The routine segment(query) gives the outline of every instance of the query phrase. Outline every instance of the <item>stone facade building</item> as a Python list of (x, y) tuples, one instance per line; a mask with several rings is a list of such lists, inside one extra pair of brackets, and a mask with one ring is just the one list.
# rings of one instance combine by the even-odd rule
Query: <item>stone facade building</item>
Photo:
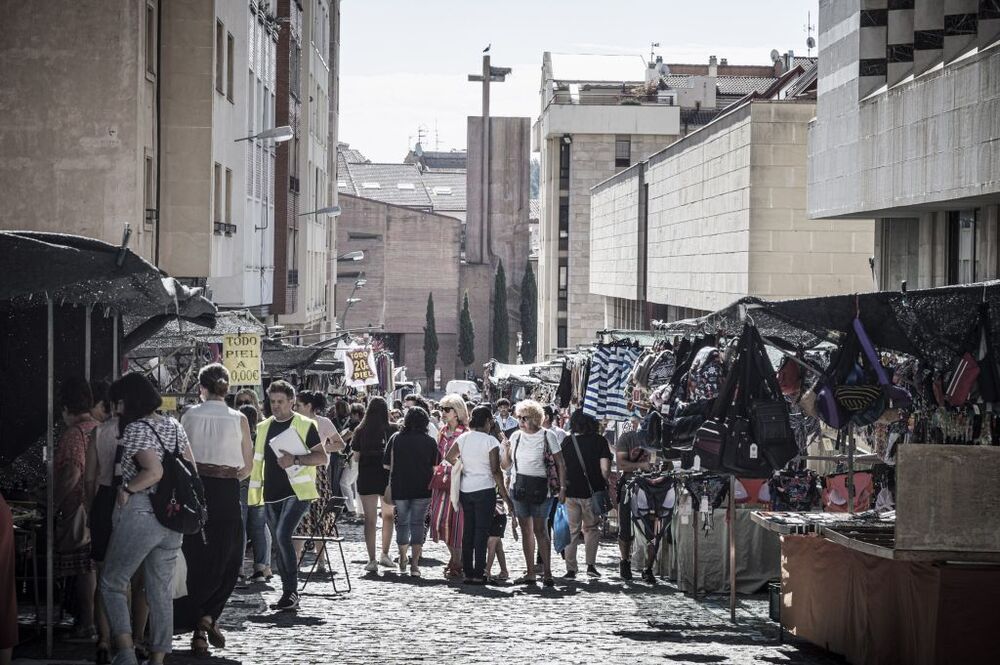
[(960, 0), (946, 2), (886, 3), (873, 0), (820, 1), (819, 39), (823, 46), (819, 69), (819, 91), (815, 121), (809, 129), (808, 215), (836, 219), (875, 218), (875, 263), (879, 288), (896, 290), (904, 280), (910, 288), (923, 288), (1000, 278), (1000, 48), (1000, 7), (997, 3)]
[(732, 65), (713, 57), (707, 65), (665, 64), (660, 57), (649, 63), (639, 56), (572, 55), (546, 52), (542, 58), (541, 113), (534, 125), (533, 146), (541, 155), (538, 285), (539, 296), (538, 349), (543, 355), (553, 350), (591, 342), (605, 321), (605, 296), (591, 291), (590, 256), (592, 246), (590, 190), (593, 186), (644, 159), (715, 118), (730, 105), (750, 93), (768, 89), (787, 68), (799, 63), (791, 53), (768, 66)]

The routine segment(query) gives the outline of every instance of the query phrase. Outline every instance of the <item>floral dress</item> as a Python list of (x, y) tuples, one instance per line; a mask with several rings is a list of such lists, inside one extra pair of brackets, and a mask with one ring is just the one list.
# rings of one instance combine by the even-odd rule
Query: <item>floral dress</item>
[[(439, 542), (444, 541), (449, 547), (461, 549), (462, 545), (463, 517), (461, 506), (456, 510), (450, 503), (450, 489), (434, 490), (432, 494), (430, 511), (431, 519), (430, 527), (432, 540)], [(443, 460), (447, 452), (453, 444), (468, 428), (461, 425), (452, 432), (448, 432), (447, 428), (440, 430), (437, 442), (439, 454)], [(447, 462), (442, 462), (443, 465), (449, 466)]]

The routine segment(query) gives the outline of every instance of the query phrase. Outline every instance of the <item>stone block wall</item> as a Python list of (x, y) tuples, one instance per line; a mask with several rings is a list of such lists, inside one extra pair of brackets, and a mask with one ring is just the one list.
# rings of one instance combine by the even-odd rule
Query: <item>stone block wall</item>
[(616, 177), (592, 192), (591, 203), (590, 292), (604, 296), (632, 300), (639, 298), (640, 210), (641, 165), (636, 165)]

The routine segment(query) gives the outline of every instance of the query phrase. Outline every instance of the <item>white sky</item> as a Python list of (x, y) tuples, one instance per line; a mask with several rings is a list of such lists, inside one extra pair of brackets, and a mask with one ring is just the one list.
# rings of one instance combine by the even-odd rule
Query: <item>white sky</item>
[(542, 52), (639, 54), (648, 59), (650, 41), (662, 44), (656, 51), (666, 62), (707, 63), (709, 54), (727, 58), (730, 64), (768, 64), (771, 48), (805, 55), (807, 12), (812, 12), (812, 23), (816, 25), (818, 0), (715, 0), (711, 2), (608, 0), (342, 0), (339, 138), (375, 161), (400, 162), (417, 138), (419, 127), (426, 129), (425, 148), (446, 150), (466, 148), (466, 116), (481, 113), (481, 84), (467, 82), (467, 74), (481, 72), (482, 49), (491, 42), (492, 65), (513, 68), (505, 83), (492, 84), (491, 114), (537, 117)]

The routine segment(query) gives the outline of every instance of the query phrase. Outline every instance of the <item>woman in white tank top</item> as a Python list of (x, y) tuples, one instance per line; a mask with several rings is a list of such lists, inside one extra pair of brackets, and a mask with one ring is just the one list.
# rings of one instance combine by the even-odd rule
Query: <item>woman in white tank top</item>
[(239, 496), (239, 481), (249, 475), (253, 460), (253, 447), (248, 421), (243, 414), (227, 406), (225, 399), (229, 389), (229, 373), (223, 365), (215, 363), (203, 368), (199, 374), (200, 391), (203, 402), (189, 409), (181, 419), (204, 485), (208, 516), (204, 532), (184, 537), (183, 550), (187, 565), (187, 595), (174, 602), (175, 628), (178, 632), (193, 631), (191, 646), (194, 655), (208, 655), (208, 643), (217, 648), (225, 647), (225, 638), (217, 626), (216, 622), (236, 584), (243, 560), (243, 527)]

